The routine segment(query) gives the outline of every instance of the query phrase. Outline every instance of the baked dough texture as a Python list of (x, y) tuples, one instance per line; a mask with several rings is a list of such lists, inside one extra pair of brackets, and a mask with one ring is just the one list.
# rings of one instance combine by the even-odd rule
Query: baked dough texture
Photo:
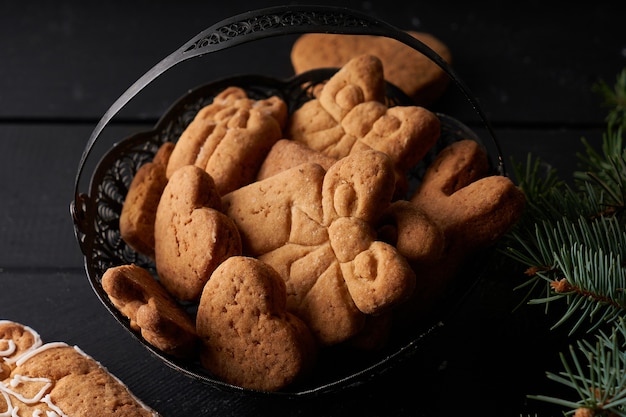
[(189, 301), (197, 301), (201, 295), (203, 287), (219, 264), (229, 257), (241, 253), (241, 242), (238, 230), (234, 223), (220, 211), (221, 201), (212, 178), (206, 171), (194, 165), (186, 165), (174, 172), (170, 178), (158, 205), (155, 222), (155, 262), (161, 284), (178, 300)]
[(359, 332), (364, 324), (366, 315), (377, 315), (405, 300), (411, 293), (415, 285), (415, 276), (405, 259), (392, 246), (376, 240), (374, 225), (392, 199), (395, 178), (391, 161), (387, 155), (378, 151), (368, 150), (347, 156), (331, 166), (328, 171), (313, 163), (304, 164), (234, 191), (223, 197), (224, 212), (236, 223), (242, 237), (244, 255), (256, 257), (274, 267), (287, 283), (288, 309), (304, 320), (322, 345), (332, 345), (345, 341)]
[(403, 194), (408, 170), (423, 159), (440, 137), (440, 120), (434, 113), (421, 106), (400, 106), (388, 107), (384, 102), (384, 83), (382, 63), (376, 56), (365, 54), (352, 59), (327, 81), (317, 98), (306, 102), (292, 114), (287, 130), (288, 137), (293, 140), (333, 158), (340, 159), (352, 153), (373, 149), (387, 154), (393, 163), (397, 178), (398, 195)]
[(192, 358), (197, 352), (197, 338), (194, 321), (191, 317), (146, 269), (135, 265), (121, 265), (106, 270), (101, 280), (102, 286), (114, 306), (130, 320), (130, 326), (134, 331), (139, 331), (144, 339), (149, 343), (165, 353), (179, 358)]
[(153, 259), (154, 255), (154, 226), (158, 204), (163, 191), (167, 183), (166, 167), (175, 143), (167, 142), (160, 147), (152, 161), (141, 166), (133, 178), (128, 191), (120, 214), (119, 225), (121, 237), (134, 250)]
[(166, 172), (169, 179), (178, 168), (187, 165), (195, 165), (209, 173), (214, 180), (217, 191), (222, 195), (253, 181), (265, 156), (275, 142), (283, 137), (283, 130), (287, 117), (286, 102), (275, 96), (262, 100), (250, 99), (242, 88), (229, 87), (217, 95), (212, 103), (201, 109), (179, 138), (170, 158)]
[[(397, 40), (381, 36), (338, 34), (311, 33), (302, 35), (293, 44), (291, 52), (291, 62), (297, 74), (317, 68), (335, 67), (339, 68), (344, 66), (352, 59), (363, 54), (370, 54), (379, 58), (384, 66), (384, 78), (401, 89), (414, 100), (416, 104), (424, 106), (432, 104), (444, 93), (449, 83), (449, 76), (437, 65), (421, 53)], [(452, 65), (452, 53), (445, 43), (433, 35), (425, 32), (407, 31), (407, 33), (428, 46), (448, 63)]]
[(7, 320), (0, 320), (0, 356), (3, 360), (0, 364), (0, 414), (10, 416), (23, 416), (90, 417), (95, 415), (105, 417), (159, 417), (158, 413), (147, 406), (134, 396), (122, 382), (110, 373), (99, 363), (76, 346), (70, 346), (63, 342), (43, 343), (38, 333), (30, 327)]
[(235, 256), (221, 264), (205, 287), (199, 304), (196, 323), (199, 335), (203, 343), (201, 361), (205, 367), (226, 382), (254, 390), (274, 391), (296, 382), (309, 372), (314, 361), (316, 352), (315, 342), (306, 325), (286, 309), (286, 292), (284, 280), (270, 266), (254, 258)]

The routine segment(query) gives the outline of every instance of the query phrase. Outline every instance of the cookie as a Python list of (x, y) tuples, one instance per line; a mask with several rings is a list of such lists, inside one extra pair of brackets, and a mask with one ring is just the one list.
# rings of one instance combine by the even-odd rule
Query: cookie
[(421, 106), (400, 106), (388, 107), (380, 96), (384, 86), (381, 61), (372, 55), (361, 55), (351, 60), (327, 81), (318, 98), (308, 101), (293, 113), (287, 130), (287, 137), (308, 147), (336, 159), (340, 159), (352, 153), (368, 150), (375, 150), (387, 154), (393, 162), (398, 179), (397, 184), (404, 191), (406, 182), (406, 172), (425, 156), (440, 137), (440, 120), (434, 113)]
[(120, 380), (111, 374), (99, 363), (76, 346), (70, 346), (63, 342), (42, 343), (39, 334), (29, 327), (11, 321), (0, 321), (0, 357), (5, 360), (1, 363), (4, 370), (0, 375), (0, 414), (5, 415), (34, 416), (38, 415), (57, 416), (99, 416), (158, 417), (158, 413), (151, 409), (134, 396)]
[(220, 211), (221, 201), (211, 176), (205, 170), (193, 165), (186, 165), (172, 174), (164, 190), (157, 209), (155, 223), (155, 262), (161, 284), (176, 300), (197, 301), (207, 280), (218, 265), (227, 258), (241, 253), (241, 240), (235, 224)]
[[(10, 374), (12, 366), (18, 358), (27, 352), (40, 346), (42, 342), (39, 334), (29, 327), (13, 322), (6, 320), (0, 320), (0, 356), (3, 360), (0, 364), (0, 380), (7, 378)], [(1, 406), (0, 410), (4, 410)]]
[(417, 205), (405, 200), (397, 200), (392, 203), (382, 215), (377, 232), (379, 239), (393, 245), (409, 262), (431, 262), (441, 259), (445, 245), (445, 236), (441, 227), (433, 222)]
[(497, 175), (488, 175), (489, 168), (486, 151), (477, 142), (470, 140), (462, 140), (446, 147), (427, 170), (419, 187), (409, 200), (426, 213), (434, 222), (440, 226), (449, 239), (454, 239), (475, 250), (483, 248), (491, 244), (509, 229), (520, 217), (525, 204), (525, 195), (508, 177)]
[(306, 163), (234, 191), (223, 197), (224, 211), (236, 224), (242, 237), (244, 254), (257, 257), (275, 268), (287, 285), (288, 309), (304, 320), (322, 345), (330, 345), (342, 342), (355, 335), (363, 327), (366, 315), (379, 314), (406, 299), (413, 289), (415, 277), (406, 260), (390, 245), (376, 240), (374, 226), (392, 199), (395, 178), (392, 161), (385, 153), (369, 150), (350, 155), (336, 162), (326, 171), (318, 164)]
[(147, 270), (135, 265), (122, 265), (107, 269), (101, 278), (101, 284), (114, 306), (125, 316), (130, 320), (130, 327), (134, 330), (139, 332), (146, 341), (160, 350), (172, 356), (183, 358), (191, 358), (196, 352), (198, 338), (195, 331), (195, 323), (191, 317), (154, 278)]
[(491, 245), (517, 222), (523, 213), (525, 202), (524, 193), (507, 177), (490, 174), (486, 150), (478, 143), (471, 140), (463, 140), (452, 144), (443, 149), (427, 169), (420, 185), (409, 201), (425, 214), (441, 231), (445, 241), (440, 258), (416, 260), (410, 263), (417, 276), (416, 289), (410, 302), (403, 304), (402, 309), (409, 311), (408, 315), (414, 318), (431, 311), (448, 290), (452, 281), (470, 258)]
[(167, 182), (166, 173), (166, 166), (174, 146), (173, 142), (166, 142), (160, 147), (152, 161), (140, 166), (130, 185), (120, 213), (119, 226), (121, 237), (134, 250), (153, 259), (154, 255), (154, 224), (159, 200)]
[(198, 333), (203, 343), (201, 361), (204, 367), (227, 383), (250, 389), (264, 391), (276, 391), (296, 382), (310, 370), (315, 358), (315, 342), (305, 324), (286, 310), (286, 293), (284, 281), (271, 267), (253, 258), (236, 256), (228, 259), (217, 268), (203, 290), (198, 309), (196, 323)]
[(328, 156), (320, 152), (313, 150), (302, 144), (291, 140), (281, 139), (275, 143), (265, 158), (257, 174), (256, 180), (261, 180), (304, 163), (311, 162), (320, 165), (323, 169), (328, 169), (332, 164), (336, 162), (336, 159)]
[(229, 87), (217, 95), (212, 103), (202, 108), (178, 139), (167, 166), (166, 174), (169, 179), (177, 169), (186, 165), (194, 165), (204, 170), (212, 176), (218, 192), (222, 195), (253, 181), (265, 156), (275, 142), (283, 137), (283, 130), (287, 117), (286, 103), (276, 95), (262, 100), (250, 99), (242, 88)]
[[(391, 38), (367, 35), (360, 35), (311, 33), (302, 35), (293, 44), (291, 52), (291, 61), (296, 74), (317, 68), (332, 67), (342, 67), (349, 61), (357, 56), (367, 53), (376, 56), (382, 61), (384, 68), (384, 78), (401, 89), (419, 105), (430, 105), (443, 94), (449, 83), (449, 77), (442, 69), (428, 58), (408, 45)], [(451, 65), (453, 57), (448, 47), (439, 39), (428, 33), (412, 31), (406, 31), (412, 36), (424, 43)]]

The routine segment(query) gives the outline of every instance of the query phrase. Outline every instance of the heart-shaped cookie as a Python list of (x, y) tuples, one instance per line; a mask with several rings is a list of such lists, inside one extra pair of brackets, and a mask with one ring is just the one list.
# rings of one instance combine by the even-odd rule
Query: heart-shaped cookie
[(197, 332), (202, 341), (201, 360), (204, 367), (226, 382), (246, 388), (264, 391), (278, 390), (293, 382), (310, 368), (314, 360), (315, 346), (313, 338), (305, 324), (295, 316), (286, 311), (286, 289), (283, 280), (270, 266), (254, 258), (236, 256), (228, 259), (217, 268), (204, 288), (199, 304), (196, 321)]
[(161, 197), (157, 210), (155, 224), (155, 261), (161, 284), (178, 300), (197, 301), (207, 280), (218, 265), (230, 256), (241, 254), (241, 240), (236, 226), (227, 216), (220, 212), (221, 201), (212, 178), (206, 171), (193, 165), (186, 165), (173, 172)]

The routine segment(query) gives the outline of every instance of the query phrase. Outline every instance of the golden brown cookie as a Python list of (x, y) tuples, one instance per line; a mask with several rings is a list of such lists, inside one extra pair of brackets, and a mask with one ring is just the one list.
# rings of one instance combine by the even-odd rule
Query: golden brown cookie
[(249, 389), (265, 391), (275, 391), (295, 382), (310, 370), (315, 358), (315, 342), (305, 324), (286, 310), (286, 298), (285, 285), (280, 276), (268, 265), (254, 258), (236, 256), (230, 258), (218, 267), (204, 288), (198, 309), (196, 324), (199, 335), (203, 342), (201, 360), (204, 367), (226, 382)]
[(417, 275), (417, 287), (411, 301), (401, 307), (413, 317), (429, 311), (442, 297), (448, 290), (453, 279), (460, 273), (460, 269), (471, 257), (492, 244), (512, 227), (521, 216), (525, 205), (525, 197), (522, 191), (507, 177), (489, 174), (489, 166), (486, 152), (480, 144), (471, 140), (462, 140), (443, 149), (428, 168), (419, 187), (410, 201), (442, 231), (445, 243), (440, 258), (415, 260), (411, 264)]
[(281, 139), (275, 143), (263, 162), (257, 176), (256, 180), (261, 180), (304, 163), (311, 162), (319, 165), (326, 170), (336, 161), (336, 159), (309, 148), (300, 143), (286, 139)]
[(361, 55), (351, 60), (324, 84), (318, 99), (308, 101), (293, 113), (287, 131), (288, 138), (336, 159), (340, 159), (352, 153), (373, 149), (387, 154), (393, 162), (396, 172), (398, 186), (403, 190), (406, 182), (406, 171), (423, 158), (440, 137), (440, 120), (434, 113), (421, 106), (403, 106), (387, 107), (379, 93), (384, 85), (380, 60), (371, 55)]
[(140, 331), (143, 338), (149, 343), (164, 352), (176, 357), (190, 357), (196, 353), (198, 341), (195, 330), (195, 323), (191, 317), (154, 278), (147, 270), (135, 265), (122, 265), (107, 269), (103, 275), (101, 281), (102, 286), (114, 306), (125, 316), (130, 320), (130, 327), (136, 331)]
[(169, 179), (177, 169), (185, 165), (194, 165), (200, 167), (212, 176), (218, 192), (222, 195), (253, 181), (265, 156), (275, 142), (283, 137), (283, 130), (287, 117), (287, 107), (283, 100), (275, 96), (262, 100), (249, 99), (243, 89), (236, 87), (229, 87), (216, 96), (212, 103), (201, 109), (179, 139), (168, 163), (166, 174)]
[(425, 212), (434, 222), (440, 226), (449, 239), (460, 241), (466, 246), (475, 250), (488, 246), (509, 229), (520, 217), (525, 204), (525, 195), (508, 177), (497, 175), (488, 175), (488, 164), (486, 151), (476, 142), (471, 140), (463, 140), (450, 145), (442, 150), (425, 174), (420, 186), (411, 198), (411, 202)]
[(40, 337), (33, 329), (15, 322), (1, 321), (0, 326), (0, 358), (9, 371), (0, 375), (0, 413), (9, 416), (81, 416), (158, 417), (158, 413), (144, 404), (130, 392), (126, 386), (91, 357), (78, 348), (59, 342), (42, 344)]
[(379, 227), (377, 231), (380, 239), (394, 246), (409, 262), (430, 262), (441, 259), (445, 245), (445, 237), (441, 228), (436, 224), (417, 206), (406, 200), (397, 200), (390, 205), (381, 218)]
[(227, 258), (241, 253), (241, 241), (237, 228), (229, 218), (220, 212), (221, 201), (211, 176), (202, 169), (192, 165), (187, 165), (174, 172), (170, 178), (158, 205), (155, 224), (155, 262), (161, 284), (178, 300), (190, 301), (199, 299), (203, 286), (218, 265)]
[(136, 251), (154, 259), (154, 225), (157, 207), (163, 190), (167, 182), (165, 171), (168, 159), (175, 145), (171, 142), (166, 142), (160, 147), (152, 161), (141, 166), (133, 178), (120, 213), (119, 226), (122, 239)]
[[(292, 48), (291, 59), (296, 74), (313, 69), (328, 67), (342, 67), (352, 58), (366, 53), (376, 56), (382, 61), (384, 68), (384, 78), (401, 89), (415, 100), (416, 104), (429, 105), (442, 95), (449, 83), (449, 76), (428, 58), (408, 45), (391, 38), (375, 36), (339, 34), (322, 34), (312, 33), (303, 35), (297, 39)], [(451, 52), (443, 42), (431, 34), (422, 32), (406, 31), (411, 35), (428, 46), (450, 64), (452, 60)]]
[[(0, 381), (8, 377), (10, 374), (12, 366), (19, 357), (29, 351), (35, 349), (41, 345), (42, 341), (38, 333), (29, 327), (18, 323), (7, 320), (0, 320), (0, 357), (3, 361), (0, 361)], [(1, 397), (0, 398), (0, 410), (6, 410), (7, 408), (2, 406)]]
[(366, 315), (379, 314), (406, 299), (413, 289), (415, 277), (406, 260), (391, 246), (375, 239), (374, 225), (390, 203), (394, 189), (395, 177), (391, 161), (385, 153), (369, 150), (350, 155), (333, 164), (326, 173), (318, 164), (306, 163), (229, 193), (223, 197), (224, 211), (233, 219), (241, 233), (245, 254), (257, 257), (275, 268), (286, 283), (289, 309), (305, 321), (321, 344), (328, 345), (340, 343), (355, 335), (363, 327)]
[(328, 241), (327, 231), (322, 224), (321, 187), (325, 172), (321, 166), (307, 163), (298, 166), (261, 181), (253, 183), (225, 195), (222, 199), (224, 213), (233, 220), (240, 232), (244, 255), (257, 256), (279, 248), (290, 242), (306, 246), (313, 246)]

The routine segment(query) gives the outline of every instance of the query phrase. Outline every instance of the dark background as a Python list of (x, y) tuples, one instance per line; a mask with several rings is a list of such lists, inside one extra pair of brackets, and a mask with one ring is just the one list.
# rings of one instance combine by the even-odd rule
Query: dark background
[[(426, 344), (423, 351), (369, 383), (337, 393), (308, 399), (256, 397), (218, 390), (179, 374), (159, 362), (118, 325), (97, 299), (86, 278), (69, 211), (78, 162), (86, 141), (98, 120), (118, 96), (152, 66), (202, 30), (227, 17), (253, 8), (302, 2), (210, 2), (205, 0), (172, 2), (145, 1), (121, 2), (4, 2), (0, 7), (0, 318), (21, 322), (38, 330), (44, 341), (62, 341), (79, 346), (127, 384), (136, 395), (165, 416), (212, 415), (216, 416), (277, 415), (310, 416), (360, 415), (364, 416), (507, 415), (559, 415), (559, 410), (526, 398), (527, 394), (553, 394), (562, 389), (546, 380), (545, 371), (561, 371), (558, 355), (570, 343), (560, 331), (549, 331), (553, 321), (538, 307), (529, 306), (512, 312), (522, 294), (511, 290), (519, 281), (520, 270), (486, 274), (436, 338)], [(625, 4), (600, 0), (577, 7), (564, 2), (439, 2), (347, 1), (342, 3), (317, 1), (318, 4), (343, 5), (382, 19), (400, 28), (429, 32), (447, 44), (453, 54), (453, 67), (478, 98), (496, 132), (506, 158), (523, 161), (529, 151), (566, 177), (575, 169), (582, 136), (597, 144), (601, 141), (606, 113), (591, 85), (602, 79), (612, 85), (616, 76), (626, 64)], [(106, 133), (114, 140), (151, 127), (172, 102), (192, 87), (228, 75), (256, 72), (282, 78), (292, 75), (288, 52), (295, 38), (289, 36), (256, 42), (184, 63), (161, 77), (125, 108)], [(452, 86), (433, 108), (451, 114), (484, 134), (475, 112)], [(576, 400), (574, 391), (562, 394)]]

